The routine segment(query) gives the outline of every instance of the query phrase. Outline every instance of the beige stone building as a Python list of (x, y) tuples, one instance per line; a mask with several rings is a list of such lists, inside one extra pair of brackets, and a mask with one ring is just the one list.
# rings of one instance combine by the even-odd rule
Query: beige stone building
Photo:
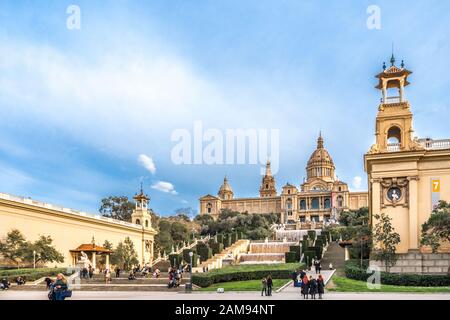
[[(384, 71), (377, 75), (379, 83), (376, 87), (382, 94), (375, 123), (375, 143), (364, 157), (365, 169), (368, 175), (370, 211), (372, 224), (376, 223), (374, 214), (387, 213), (393, 220), (393, 226), (400, 235), (401, 241), (397, 249), (398, 253), (417, 255), (419, 251), (428, 251), (420, 246), (420, 232), (422, 224), (429, 218), (434, 206), (441, 200), (450, 201), (450, 139), (443, 140), (419, 139), (413, 136), (413, 114), (409, 103), (405, 96), (404, 88), (409, 84), (408, 77), (411, 73), (404, 66), (403, 60), (400, 68), (396, 66), (392, 55), (390, 68), (383, 67)], [(423, 265), (411, 266), (406, 264), (402, 266), (397, 266), (395, 272), (419, 272)], [(441, 272), (437, 266), (432, 265), (432, 261), (428, 261), (430, 269), (425, 272)], [(441, 250), (449, 252), (450, 247), (444, 246)], [(389, 93), (389, 89), (394, 90), (395, 96)], [(440, 260), (438, 264), (443, 265), (446, 261)], [(405, 258), (400, 261), (410, 261)]]
[(74, 267), (83, 249), (95, 267), (99, 254), (103, 253), (101, 247), (106, 239), (115, 246), (127, 237), (133, 241), (141, 264), (151, 262), (153, 258), (154, 237), (156, 233), (151, 224), (151, 217), (148, 207), (149, 198), (142, 191), (135, 196), (136, 207), (133, 212), (131, 223), (91, 214), (53, 205), (26, 198), (0, 193), (0, 237), (4, 237), (11, 229), (17, 229), (24, 235), (27, 240), (34, 241), (41, 235), (48, 235), (52, 237), (54, 246), (64, 257), (64, 263), (54, 264), (63, 267), (69, 266)]
[(292, 227), (301, 228), (303, 224), (308, 224), (314, 221), (320, 223), (337, 217), (340, 212), (346, 210), (355, 210), (359, 208), (368, 206), (368, 197), (367, 192), (350, 192), (346, 183), (335, 178), (335, 168), (333, 160), (324, 146), (323, 136), (319, 135), (316, 149), (311, 156), (306, 166), (307, 178), (299, 188), (289, 183), (283, 186), (280, 194), (277, 193), (275, 179), (271, 172), (269, 160), (266, 165), (266, 171), (259, 188), (259, 197), (247, 198), (235, 198), (231, 187), (226, 176), (217, 196), (208, 194), (200, 198), (200, 214), (208, 214), (216, 218), (223, 209), (229, 209), (235, 211), (255, 214), (270, 213), (276, 213), (280, 215), (280, 221)]

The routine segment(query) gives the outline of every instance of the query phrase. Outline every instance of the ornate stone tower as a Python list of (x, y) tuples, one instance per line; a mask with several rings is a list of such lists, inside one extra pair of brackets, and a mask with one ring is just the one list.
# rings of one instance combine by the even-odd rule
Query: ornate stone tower
[(329, 182), (333, 182), (335, 174), (335, 167), (332, 159), (328, 152), (324, 147), (324, 141), (320, 132), (317, 142), (317, 147), (310, 157), (309, 161), (308, 161), (306, 170), (307, 172), (307, 182), (315, 178), (318, 178), (324, 181)]
[(151, 227), (151, 216), (150, 212), (148, 208), (148, 201), (151, 199), (145, 194), (144, 193), (142, 187), (142, 183), (140, 193), (135, 195), (133, 198), (134, 199), (136, 204), (131, 217), (132, 217), (132, 223), (136, 224), (141, 225), (145, 228), (150, 229)]
[(220, 199), (224, 200), (228, 200), (233, 199), (234, 194), (231, 187), (228, 182), (226, 175), (224, 178), (224, 181), (222, 185), (219, 190), (218, 195)]
[(400, 68), (395, 65), (395, 59), (393, 54), (390, 61), (391, 65), (388, 69), (383, 63), (383, 71), (376, 76), (380, 80), (376, 88), (380, 90), (382, 95), (381, 102), (378, 108), (378, 113), (376, 119), (376, 141), (369, 151), (371, 153), (402, 151), (414, 150), (420, 148), (419, 144), (412, 139), (413, 128), (412, 127), (412, 114), (409, 103), (406, 99), (404, 89), (409, 83), (407, 79), (412, 72), (404, 68), (404, 62), (402, 61)]
[(260, 190), (260, 197), (275, 197), (277, 194), (275, 184), (275, 180), (271, 172), (270, 161), (268, 160), (266, 164), (266, 171), (261, 183)]

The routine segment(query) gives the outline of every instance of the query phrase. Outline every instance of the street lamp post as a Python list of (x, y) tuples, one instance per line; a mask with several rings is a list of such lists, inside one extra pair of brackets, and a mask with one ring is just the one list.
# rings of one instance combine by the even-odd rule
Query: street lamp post
[(37, 251), (33, 250), (33, 267), (35, 270), (36, 266), (36, 252)]
[(191, 251), (189, 252), (190, 262), (189, 268), (190, 274), (190, 280), (188, 284), (187, 283), (185, 288), (187, 293), (193, 292), (192, 291), (192, 274), (193, 256), (193, 252)]

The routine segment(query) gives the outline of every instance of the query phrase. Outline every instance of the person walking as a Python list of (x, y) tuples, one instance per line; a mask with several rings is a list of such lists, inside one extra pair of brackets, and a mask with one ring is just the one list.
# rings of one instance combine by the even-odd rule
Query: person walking
[(270, 274), (267, 278), (267, 294), (268, 296), (272, 296), (272, 292), (273, 282), (271, 275)]
[(309, 283), (309, 294), (311, 295), (311, 299), (316, 299), (317, 289), (317, 280), (310, 276)]
[(322, 299), (322, 295), (324, 294), (324, 280), (322, 276), (322, 275), (319, 274), (317, 281), (317, 290), (319, 295), (319, 299)]
[(263, 277), (261, 282), (262, 286), (261, 296), (267, 295), (267, 279), (264, 277)]
[(318, 260), (317, 263), (317, 268), (319, 275), (321, 272), (322, 267), (321, 264), (321, 260)]
[(94, 271), (92, 266), (90, 264), (89, 267), (88, 272), (90, 280), (93, 276), (93, 271)]
[(107, 283), (111, 282), (111, 274), (109, 269), (108, 267), (105, 271), (104, 276), (105, 274), (105, 284), (109, 284)]
[(118, 266), (115, 268), (115, 272), (116, 278), (119, 278), (120, 276), (120, 271), (121, 271), (119, 267)]

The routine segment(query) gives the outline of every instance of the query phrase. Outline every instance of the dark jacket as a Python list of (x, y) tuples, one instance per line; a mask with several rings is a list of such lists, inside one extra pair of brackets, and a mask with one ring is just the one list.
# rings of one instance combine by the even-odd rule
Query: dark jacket
[(312, 279), (309, 283), (309, 293), (312, 294), (317, 294), (317, 281), (314, 279)]
[[(63, 291), (67, 290), (68, 286), (67, 287), (67, 283), (62, 280), (59, 280), (57, 279), (54, 284), (54, 286), (55, 290), (59, 291)], [(59, 289), (58, 286), (61, 286)]]
[(324, 294), (324, 284), (323, 280), (317, 280), (317, 285), (318, 293), (320, 294)]
[(267, 285), (268, 287), (272, 287), (273, 286), (273, 282), (271, 278), (268, 278), (267, 281)]

